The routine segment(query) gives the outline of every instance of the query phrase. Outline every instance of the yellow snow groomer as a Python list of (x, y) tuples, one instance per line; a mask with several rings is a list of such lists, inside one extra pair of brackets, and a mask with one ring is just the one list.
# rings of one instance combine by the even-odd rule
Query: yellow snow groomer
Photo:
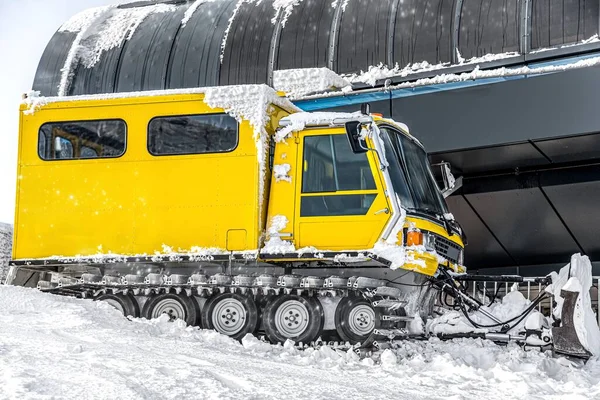
[(304, 113), (265, 85), (200, 89), (66, 98), (27, 97), (21, 108), (17, 200), (11, 281), (17, 282), (35, 271), (41, 278), (37, 287), (52, 292), (107, 301), (128, 315), (152, 318), (164, 314), (238, 338), (261, 329), (273, 343), (288, 339), (307, 343), (329, 333), (354, 344), (421, 333), (421, 319), (430, 316), (436, 289), (432, 278), (451, 272), (463, 272), (463, 233), (448, 211), (428, 162), (426, 152), (405, 125), (368, 113)]

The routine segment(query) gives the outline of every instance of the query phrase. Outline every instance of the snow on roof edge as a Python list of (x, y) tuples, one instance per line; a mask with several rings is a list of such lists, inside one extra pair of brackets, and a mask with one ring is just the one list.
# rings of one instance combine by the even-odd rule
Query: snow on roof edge
[(358, 90), (349, 93), (340, 91), (334, 92), (328, 92), (304, 96), (294, 100), (312, 100), (327, 97), (336, 97), (347, 96), (348, 94), (371, 93), (402, 89), (409, 89), (419, 87), (444, 84), (457, 82), (472, 81), (490, 78), (498, 78), (522, 75), (540, 75), (550, 73), (560, 72), (589, 67), (600, 66), (600, 56), (582, 59), (568, 64), (537, 67), (522, 66), (518, 67), (504, 67), (482, 70), (477, 65), (472, 71), (456, 74), (439, 74), (431, 77), (405, 82), (395, 85)]
[[(127, 92), (95, 94), (89, 95), (65, 96), (40, 96), (38, 91), (30, 91), (24, 94), (24, 98), (21, 103), (28, 108), (24, 111), (28, 114), (32, 114), (38, 109), (47, 105), (55, 103), (97, 100), (107, 100), (133, 98), (179, 95), (207, 95), (208, 91), (224, 88), (264, 88), (265, 91), (271, 91), (271, 99), (278, 98), (277, 102), (279, 106), (290, 112), (300, 110), (286, 98), (281, 96), (273, 89), (267, 85), (263, 84), (257, 85), (243, 85), (219, 86), (196, 88), (173, 89)], [(218, 109), (224, 107), (214, 107)]]

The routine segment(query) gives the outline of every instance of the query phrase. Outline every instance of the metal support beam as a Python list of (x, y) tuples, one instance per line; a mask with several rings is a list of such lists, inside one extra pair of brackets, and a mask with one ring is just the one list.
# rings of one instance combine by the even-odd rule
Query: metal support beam
[(519, 25), (520, 37), (519, 48), (521, 54), (528, 54), (531, 50), (531, 37), (532, 21), (531, 17), (532, 11), (532, 0), (521, 0), (520, 19), (520, 27)]
[(267, 84), (273, 88), (273, 84), (275, 64), (277, 61), (279, 50), (279, 46), (282, 28), (283, 28), (282, 23), (284, 13), (284, 9), (280, 8), (277, 15), (276, 19), (276, 23), (274, 28), (270, 46), (268, 68)]
[(452, 49), (452, 63), (455, 64), (459, 62), (457, 53), (459, 45), (460, 22), (463, 4), (463, 0), (456, 0), (454, 7), (453, 18), (451, 23), (452, 31), (451, 41)]
[(338, 1), (338, 3), (334, 14), (329, 41), (328, 60), (328, 68), (333, 71), (337, 73), (337, 60), (338, 56), (337, 52), (338, 48), (340, 27), (343, 10), (343, 1)]
[(394, 62), (394, 42), (396, 25), (397, 13), (400, 0), (394, 0), (391, 5), (389, 16), (388, 33), (388, 37), (386, 45), (387, 47), (387, 59), (386, 61), (389, 68), (393, 68), (395, 63)]

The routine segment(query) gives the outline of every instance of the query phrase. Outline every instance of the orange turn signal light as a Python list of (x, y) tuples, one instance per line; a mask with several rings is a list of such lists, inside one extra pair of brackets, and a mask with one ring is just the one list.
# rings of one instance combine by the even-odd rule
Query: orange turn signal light
[(383, 118), (383, 114), (379, 113), (372, 113), (369, 115), (376, 117), (378, 117)]
[(409, 246), (419, 246), (423, 244), (423, 233), (417, 230), (412, 230), (414, 231), (408, 231), (407, 234), (407, 238), (406, 245)]

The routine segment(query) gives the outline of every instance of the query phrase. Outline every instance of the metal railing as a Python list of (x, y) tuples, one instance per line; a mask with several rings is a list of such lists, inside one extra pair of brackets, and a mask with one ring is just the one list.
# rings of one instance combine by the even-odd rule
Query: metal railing
[[(529, 300), (534, 300), (545, 287), (541, 284), (537, 284), (530, 281), (517, 283), (484, 281), (466, 282), (469, 294), (486, 305), (493, 301), (501, 301), (503, 297), (512, 291), (514, 285), (517, 285), (517, 290), (522, 293), (525, 298)], [(592, 276), (592, 286), (590, 293), (592, 308), (595, 312), (598, 324), (600, 325), (599, 298), (600, 296), (600, 276)], [(547, 297), (540, 302), (537, 307), (539, 312), (546, 316), (550, 316), (552, 311), (552, 297)], [(453, 306), (453, 299), (449, 299), (449, 303)]]

